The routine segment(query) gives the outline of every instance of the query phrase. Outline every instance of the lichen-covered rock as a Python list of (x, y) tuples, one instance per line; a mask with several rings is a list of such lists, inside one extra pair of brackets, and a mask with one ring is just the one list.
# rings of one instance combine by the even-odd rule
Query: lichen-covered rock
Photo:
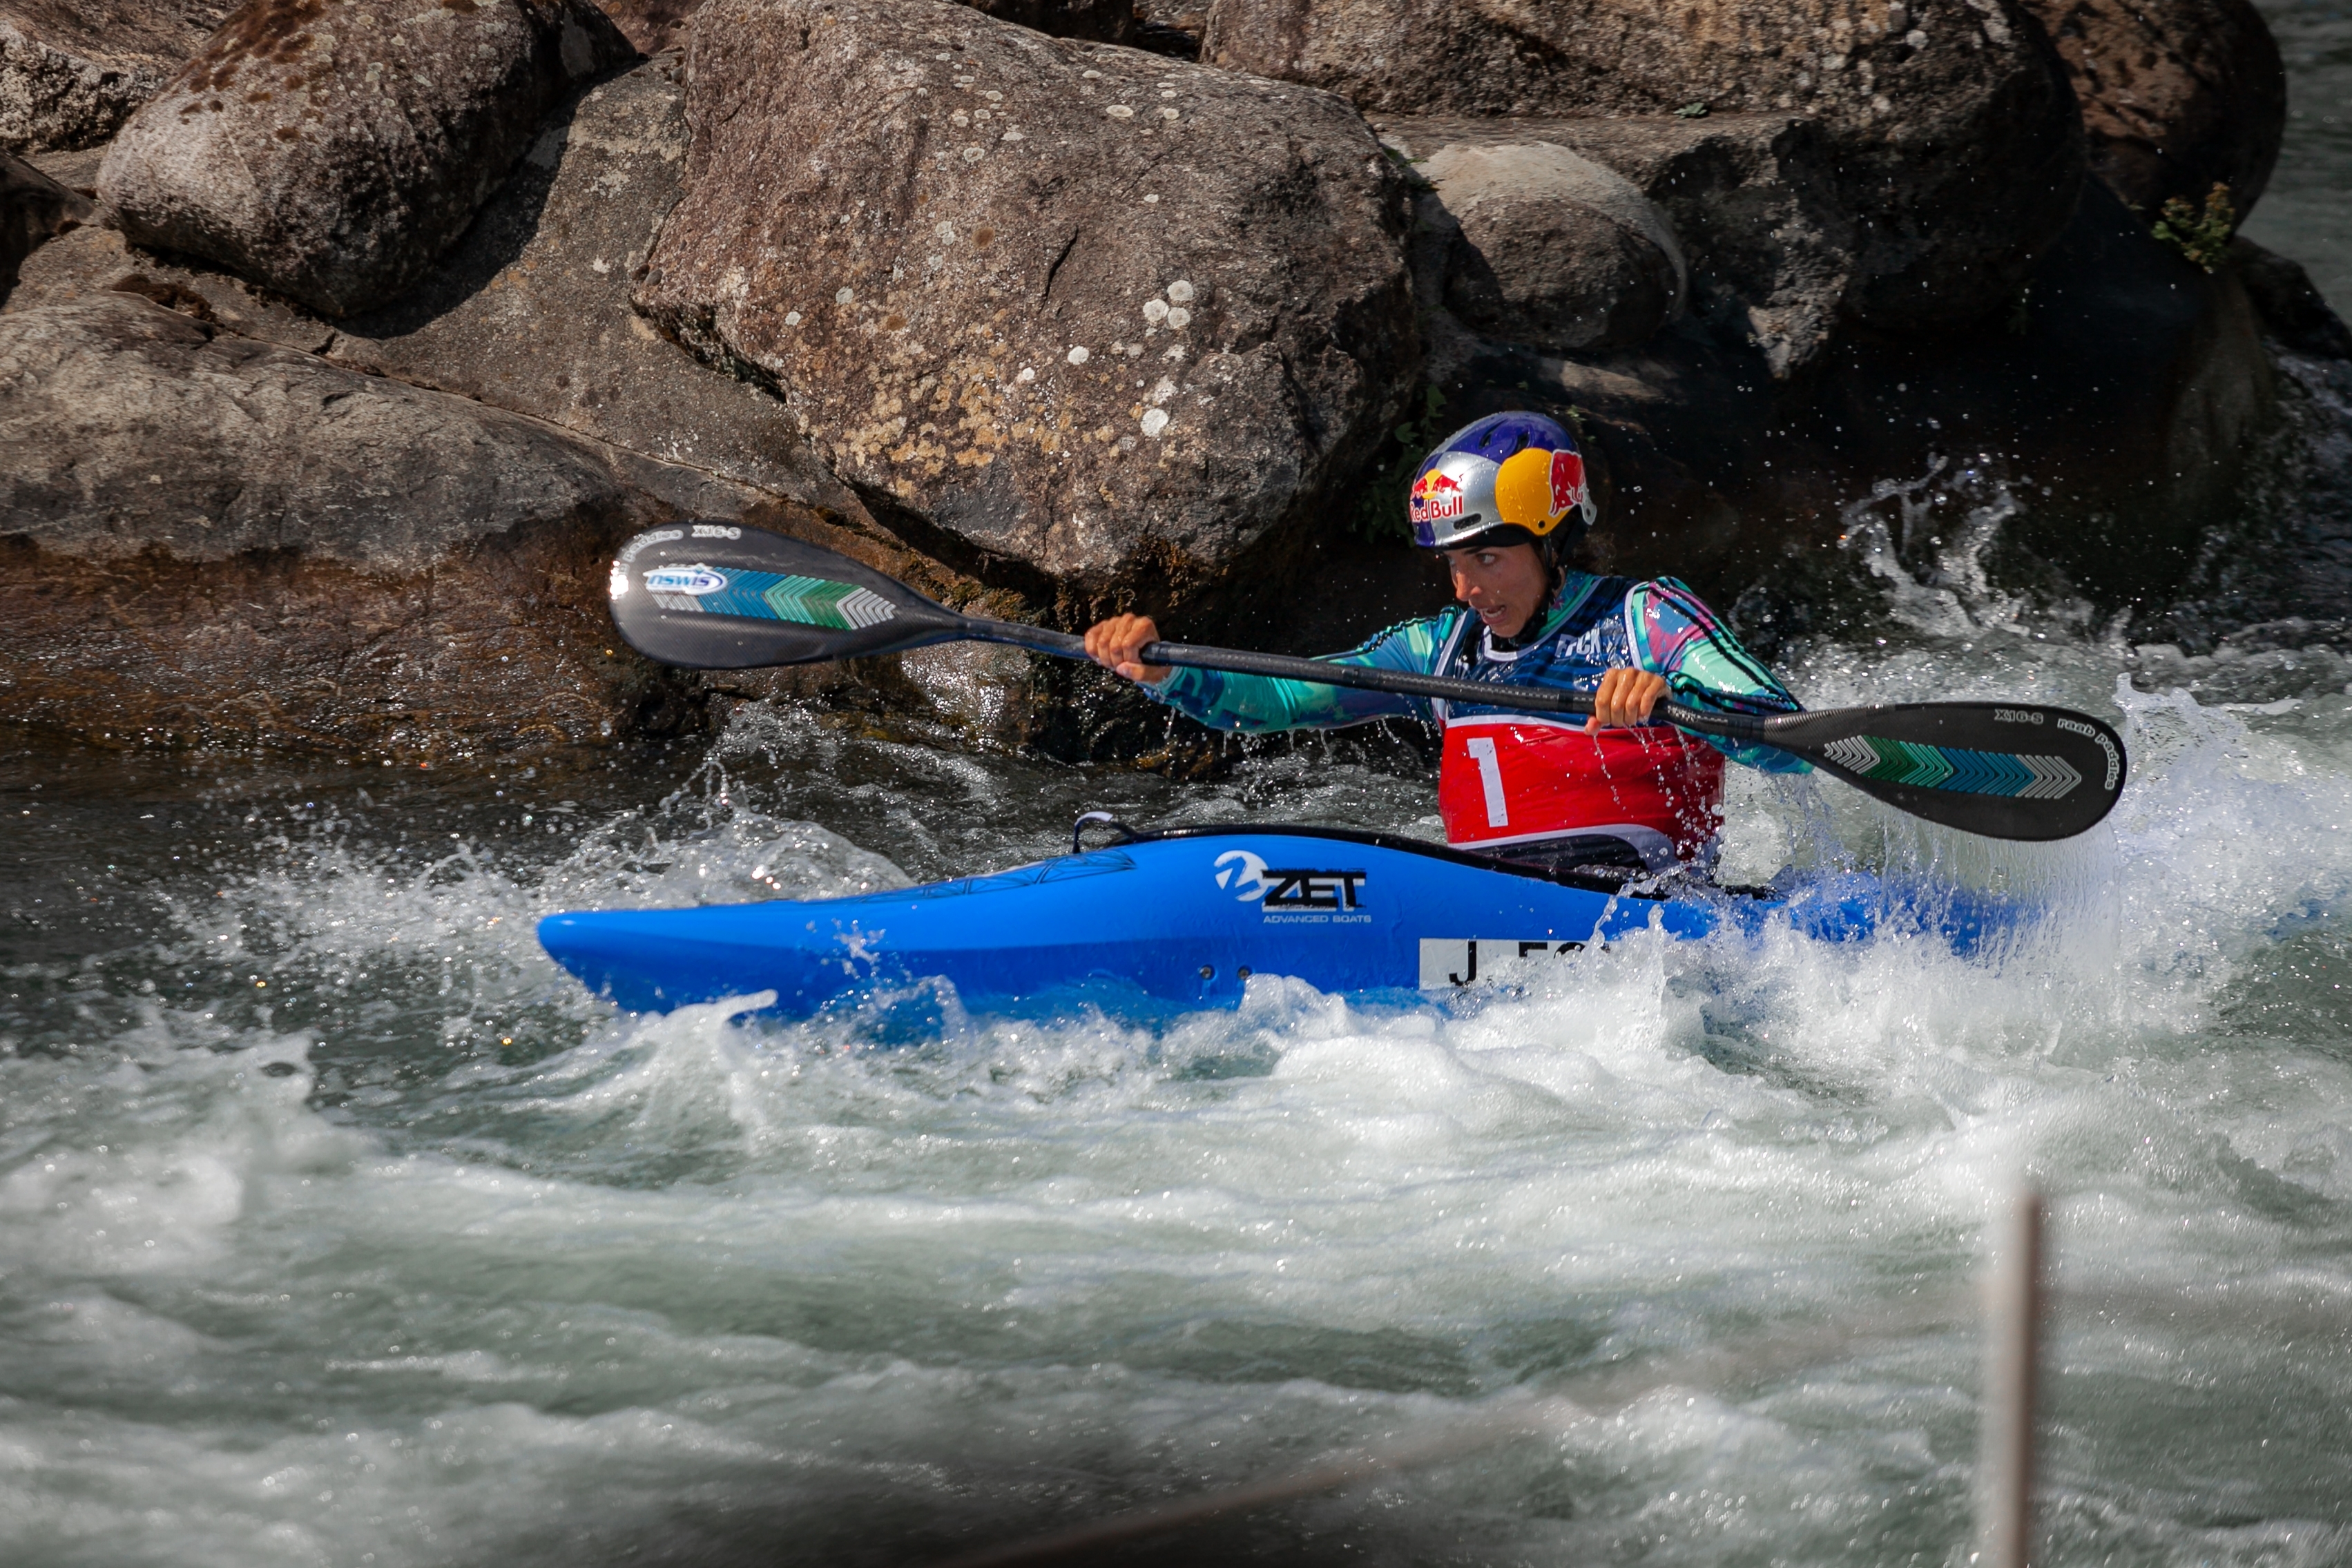
[(1967, 321), (2011, 299), (2035, 256), (2055, 238), (2072, 213), (2084, 162), (2081, 121), (2051, 46), (2009, 0), (1800, 0), (1769, 7), (1745, 0), (1216, 0), (1202, 57), (1223, 67), (1328, 88), (1369, 112), (1406, 115), (1606, 116), (1727, 111), (1794, 114), (1818, 121), (1839, 205), (1853, 228), (1852, 264), (1840, 304), (1845, 312), (1898, 329)]
[(205, 257), (328, 315), (341, 316), (385, 303), (416, 282), (465, 228), (571, 83), (627, 57), (627, 43), (586, 0), (249, 0), (159, 95), (142, 107), (112, 142), (100, 173), (100, 191), (136, 242)]
[(1418, 203), (1423, 224), (1450, 233), (1444, 298), (1458, 318), (1485, 335), (1553, 351), (1607, 351), (1639, 344), (1663, 325), (1681, 302), (1685, 278), (1685, 261), (1667, 217), (1623, 177), (1555, 143), (1532, 141), (1488, 146), (1448, 144), (1416, 166), (1433, 189)]
[(1293, 552), (1391, 424), (1420, 355), (1403, 256), (1404, 184), (1355, 112), (1330, 96), (1112, 47), (1051, 39), (938, 0), (717, 0), (698, 19), (690, 79), (688, 193), (668, 217), (636, 300), (665, 329), (717, 361), (746, 365), (772, 380), (881, 519), (948, 559), (1037, 591), (1089, 594), (1119, 583), (1163, 605), (1194, 595), (1255, 551)]
[(209, 0), (0, 0), (0, 152), (75, 151), (100, 144), (188, 58), (226, 17), (230, 6)]
[(91, 204), (87, 199), (56, 183), (31, 165), (9, 154), (0, 152), (0, 297), (14, 289), (23, 260), (59, 234), (84, 224), (90, 215)]
[(1474, 153), (1537, 142), (1564, 148), (1624, 178), (1669, 224), (1685, 267), (1690, 310), (1727, 342), (1755, 350), (1774, 376), (1787, 378), (1812, 362), (1832, 341), (1854, 265), (1855, 225), (1840, 204), (1817, 123), (1786, 115), (1711, 114), (1706, 117), (1550, 118), (1381, 117), (1381, 138), (1423, 172)]
[(2238, 215), (2249, 213), (2265, 187), (2281, 145), (2286, 110), (2286, 80), (2277, 45), (2252, 0), (2021, 0), (2048, 32), (2067, 68), (2088, 132), (2091, 167), (2126, 200), (2152, 214), (2175, 196), (2200, 206), (2215, 183), (2226, 185)]

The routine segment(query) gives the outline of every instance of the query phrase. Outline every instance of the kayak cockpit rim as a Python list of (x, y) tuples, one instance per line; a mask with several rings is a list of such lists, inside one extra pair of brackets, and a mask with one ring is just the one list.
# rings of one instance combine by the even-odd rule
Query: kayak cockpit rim
[[(1301, 824), (1208, 824), (1157, 829), (1136, 829), (1118, 824), (1130, 835), (1107, 847), (1113, 848), (1150, 841), (1251, 836), (1300, 837), (1347, 841), (1612, 896), (1664, 903), (1696, 890), (1642, 888), (1640, 877), (1622, 883), (1566, 870), (1501, 859), (1422, 839), (1383, 831)], [(1708, 881), (1702, 885), (1706, 892), (1762, 899), (1782, 896), (1770, 887), (1718, 884)]]

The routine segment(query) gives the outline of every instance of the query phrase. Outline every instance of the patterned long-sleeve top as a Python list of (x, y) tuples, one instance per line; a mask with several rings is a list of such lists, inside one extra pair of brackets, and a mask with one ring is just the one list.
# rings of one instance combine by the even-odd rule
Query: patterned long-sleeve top
[[(1460, 607), (1387, 629), (1330, 662), (1510, 685), (1533, 685), (1590, 692), (1610, 668), (1632, 667), (1664, 675), (1675, 700), (1709, 711), (1756, 716), (1801, 711), (1798, 701), (1729, 632), (1687, 586), (1673, 577), (1641, 581), (1569, 572), (1536, 632), (1503, 647)], [(1420, 697), (1180, 666), (1163, 682), (1145, 689), (1158, 700), (1214, 727), (1244, 732), (1338, 727), (1394, 716), (1441, 723), (1450, 714), (1514, 711), (1505, 693), (1491, 706), (1450, 705)], [(1769, 746), (1706, 737), (1708, 742), (1733, 760), (1768, 771), (1807, 772), (1809, 765)]]

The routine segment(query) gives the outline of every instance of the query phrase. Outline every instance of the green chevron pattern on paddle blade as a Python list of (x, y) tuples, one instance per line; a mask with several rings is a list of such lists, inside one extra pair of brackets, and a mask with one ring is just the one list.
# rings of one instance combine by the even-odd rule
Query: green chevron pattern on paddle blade
[(797, 574), (781, 578), (764, 590), (761, 597), (778, 619), (813, 626), (853, 632), (893, 618), (892, 605), (859, 584)]
[(2105, 723), (2069, 710), (1954, 702), (1791, 716), (1766, 721), (1764, 739), (1798, 741), (1790, 749), (1890, 804), (1948, 825), (2004, 838), (2050, 840), (2080, 831), (2102, 819), (2121, 789), (2125, 767), (2121, 740)]
[(646, 530), (624, 544), (613, 566), (610, 604), (617, 630), (632, 646), (657, 661), (690, 668), (742, 668), (845, 659), (910, 649), (970, 634), (971, 622), (886, 576), (830, 550), (754, 528), (691, 521)]

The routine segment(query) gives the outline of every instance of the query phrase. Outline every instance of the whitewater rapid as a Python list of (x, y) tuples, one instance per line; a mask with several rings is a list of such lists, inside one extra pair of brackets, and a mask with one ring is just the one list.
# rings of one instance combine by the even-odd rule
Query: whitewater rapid
[(2022, 1175), (2049, 1194), (2060, 1296), (2045, 1423), (2047, 1562), (2324, 1563), (2352, 1556), (2352, 1001), (2346, 998), (2352, 699), (2325, 656), (2231, 675), (2010, 613), (1942, 626), (1921, 601), (1894, 646), (1814, 649), (1786, 672), (1812, 705), (2000, 693), (2105, 713), (2131, 743), (2134, 779), (2110, 826), (2074, 845), (2000, 849), (1912, 828), (1832, 785), (1738, 779), (1727, 873), (1838, 854), (2029, 892), (2056, 913), (2034, 941), (1986, 963), (1912, 940), (1677, 944), (1644, 936), (1583, 956), (1542, 987), (1416, 1008), (1364, 1008), (1261, 976), (1243, 1006), (1145, 1030), (1087, 1012), (1019, 1022), (949, 1012), (938, 1040), (885, 1047), (854, 1018), (790, 1027), (711, 1007), (633, 1019), (589, 998), (538, 954), (531, 924), (557, 908), (857, 892), (1051, 853), (1089, 805), (1140, 821), (1301, 819), (1430, 832), (1427, 778), (1317, 743), (1273, 746), (1226, 780), (1200, 787), (865, 737), (802, 712), (747, 709), (705, 760), (556, 784), (241, 772), (228, 764), (8, 762), (5, 809), (44, 833), (10, 885), (19, 922), (0, 1014), (0, 1555), (13, 1564), (914, 1563), (1285, 1472), (1344, 1451), (1544, 1401), (1544, 1432), (1226, 1522), (1155, 1551), (1322, 1562), (1961, 1563), (1977, 1416), (1974, 1279), (1986, 1222)]

